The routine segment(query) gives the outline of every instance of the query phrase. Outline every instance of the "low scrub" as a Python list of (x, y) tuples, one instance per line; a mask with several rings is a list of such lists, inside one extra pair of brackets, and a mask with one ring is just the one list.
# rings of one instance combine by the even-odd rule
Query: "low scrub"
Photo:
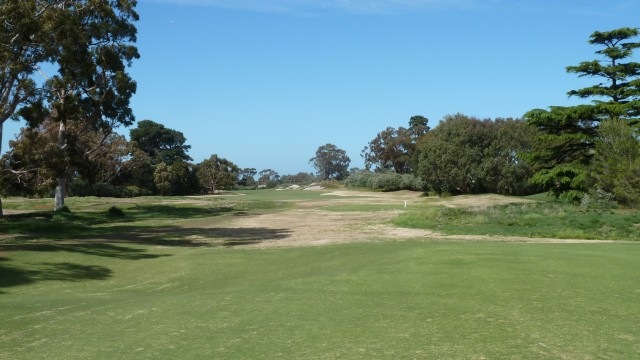
[(366, 188), (374, 190), (389, 191), (409, 190), (416, 191), (423, 191), (427, 188), (423, 181), (411, 174), (400, 174), (392, 172), (378, 173), (371, 172), (364, 170), (350, 175), (345, 181), (345, 186), (353, 188)]

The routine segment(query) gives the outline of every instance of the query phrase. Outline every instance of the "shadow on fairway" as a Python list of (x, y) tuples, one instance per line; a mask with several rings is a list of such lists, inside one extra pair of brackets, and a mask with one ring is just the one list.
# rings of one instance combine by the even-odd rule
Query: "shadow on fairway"
[(123, 243), (131, 243), (145, 245), (165, 246), (174, 247), (218, 247), (220, 246), (229, 247), (254, 244), (287, 238), (291, 235), (291, 231), (286, 229), (256, 228), (225, 228), (221, 227), (211, 228), (200, 228), (173, 226), (162, 226), (151, 228), (124, 228), (112, 227), (113, 231), (98, 238), (105, 241)]
[(102, 266), (74, 264), (66, 262), (58, 263), (42, 263), (30, 264), (29, 269), (25, 269), (7, 264), (9, 261), (4, 258), (0, 258), (0, 289), (14, 286), (30, 284), (40, 281), (54, 280), (63, 281), (102, 280), (109, 278), (113, 272), (109, 269)]

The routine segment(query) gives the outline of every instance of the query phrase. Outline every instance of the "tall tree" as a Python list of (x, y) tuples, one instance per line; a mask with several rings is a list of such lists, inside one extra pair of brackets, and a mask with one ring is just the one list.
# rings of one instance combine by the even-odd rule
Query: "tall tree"
[(525, 114), (526, 121), (541, 130), (542, 135), (538, 137), (528, 158), (537, 170), (531, 181), (541, 186), (557, 197), (578, 200), (590, 185), (589, 173), (593, 160), (594, 148), (599, 135), (599, 126), (602, 121), (612, 119), (619, 119), (630, 125), (638, 124), (640, 116), (640, 63), (631, 61), (622, 62), (633, 57), (633, 50), (640, 47), (640, 42), (629, 41), (639, 35), (640, 31), (634, 28), (622, 28), (605, 32), (596, 31), (591, 36), (589, 42), (603, 48), (595, 52), (605, 59), (583, 62), (576, 66), (567, 66), (567, 72), (576, 74), (580, 77), (593, 77), (601, 81), (596, 85), (577, 90), (569, 91), (567, 95), (586, 99), (594, 97), (593, 103), (569, 107), (552, 107), (548, 110), (535, 109)]
[(255, 184), (255, 178), (254, 178), (258, 171), (254, 168), (244, 168), (239, 171), (238, 178), (238, 184), (242, 186), (254, 186)]
[(315, 167), (318, 172), (319, 177), (325, 180), (331, 179), (340, 180), (344, 178), (348, 175), (348, 168), (350, 160), (345, 151), (332, 144), (327, 144), (319, 147), (316, 152), (315, 157), (311, 158), (309, 162)]
[[(61, 0), (57, 1), (35, 0), (33, 1), (0, 1), (0, 143), (0, 155), (2, 151), (1, 147), (3, 128), (4, 123), (15, 116), (17, 110), (23, 104), (34, 99), (37, 95), (36, 84), (32, 77), (42, 63), (51, 61), (54, 57), (54, 52), (47, 37), (48, 32), (57, 30), (49, 24), (50, 12), (65, 1)], [(0, 193), (0, 216), (2, 216), (2, 206)]]
[(188, 161), (192, 160), (187, 153), (191, 146), (186, 144), (186, 138), (182, 132), (168, 128), (161, 124), (150, 120), (142, 120), (137, 123), (137, 127), (130, 130), (130, 138), (136, 147), (143, 151), (152, 159), (155, 164), (163, 162), (169, 164), (175, 161)]
[(361, 155), (365, 162), (366, 169), (369, 170), (374, 166), (376, 171), (394, 171), (400, 174), (409, 173), (413, 171), (414, 165), (414, 155), (418, 139), (427, 133), (430, 129), (428, 126), (428, 119), (419, 115), (411, 117), (409, 121), (409, 128), (400, 127), (397, 129), (390, 127), (382, 131), (362, 150)]
[(198, 176), (201, 186), (210, 193), (214, 194), (218, 190), (225, 190), (233, 188), (237, 181), (239, 169), (236, 165), (227, 159), (221, 158), (214, 154), (209, 158), (198, 164)]
[[(122, 125), (128, 126), (135, 121), (130, 105), (130, 100), (136, 89), (136, 84), (126, 72), (126, 67), (131, 65), (131, 61), (139, 57), (136, 47), (132, 45), (136, 40), (136, 29), (133, 23), (139, 19), (134, 9), (136, 0), (67, 0), (54, 3), (47, 11), (44, 38), (48, 44), (46, 48), (57, 72), (50, 77), (42, 69), (38, 70), (46, 79), (41, 95), (19, 110), (18, 114), (24, 118), (30, 126), (36, 126), (46, 119), (59, 123), (58, 145), (61, 150), (66, 151), (68, 145), (67, 128), (71, 122), (80, 122), (85, 128), (95, 131), (102, 131), (106, 139), (115, 127)], [(55, 210), (63, 207), (67, 179), (70, 169), (68, 167), (58, 173), (58, 183), (55, 194)]]
[(258, 180), (259, 185), (263, 185), (267, 186), (271, 183), (273, 184), (279, 180), (280, 176), (275, 170), (269, 169), (262, 169), (258, 174), (259, 177)]

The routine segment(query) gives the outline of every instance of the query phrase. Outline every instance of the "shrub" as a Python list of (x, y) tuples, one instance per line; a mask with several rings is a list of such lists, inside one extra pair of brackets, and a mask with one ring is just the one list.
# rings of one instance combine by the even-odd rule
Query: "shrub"
[(591, 191), (583, 195), (580, 202), (580, 207), (587, 209), (609, 209), (616, 208), (617, 204), (614, 200), (614, 195), (603, 190), (598, 187), (595, 191)]
[(345, 181), (345, 185), (348, 187), (359, 188), (366, 188), (374, 190), (389, 191), (407, 190), (422, 191), (426, 190), (426, 184), (422, 180), (411, 174), (399, 174), (394, 172), (376, 173), (364, 170), (351, 174)]

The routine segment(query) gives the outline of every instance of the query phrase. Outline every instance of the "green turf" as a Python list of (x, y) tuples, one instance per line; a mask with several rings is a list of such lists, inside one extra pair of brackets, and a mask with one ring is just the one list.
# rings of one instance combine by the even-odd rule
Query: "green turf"
[[(286, 237), (287, 229), (229, 227), (231, 218), (296, 208), (296, 201), (310, 201), (321, 209), (335, 211), (361, 211), (392, 210), (392, 205), (330, 205), (333, 197), (317, 192), (264, 190), (243, 195), (175, 198), (153, 197), (129, 199), (69, 198), (70, 213), (39, 212), (6, 216), (0, 222), (0, 359), (247, 359), (270, 358), (311, 359), (397, 359), (412, 358), (491, 359), (562, 359), (635, 358), (640, 351), (640, 302), (640, 251), (635, 243), (592, 244), (544, 244), (414, 241), (365, 243), (302, 248), (259, 250), (236, 246)], [(447, 232), (517, 234), (536, 228), (555, 233), (582, 231), (588, 235), (604, 229), (616, 239), (630, 239), (640, 223), (637, 213), (623, 210), (591, 212), (559, 203), (546, 203), (451, 210), (424, 203), (412, 204), (397, 221)], [(7, 199), (13, 209), (46, 210), (44, 200)], [(115, 204), (125, 216), (109, 216), (107, 209)], [(200, 237), (214, 240), (203, 243), (193, 240)]]
[(406, 212), (394, 219), (393, 223), (398, 226), (430, 229), (449, 234), (467, 234), (535, 237), (574, 239), (640, 240), (640, 212), (625, 209), (611, 210), (585, 210), (572, 205), (554, 202), (540, 202), (535, 203), (513, 204), (488, 207), (455, 208), (426, 206)]
[(0, 281), (0, 359), (200, 359), (205, 358), (228, 359), (286, 358), (295, 359), (447, 358), (464, 359), (497, 358), (532, 359), (635, 358), (640, 351), (639, 315), (640, 277), (639, 251), (635, 244), (569, 244), (453, 243), (409, 241), (291, 249), (257, 250), (191, 247), (156, 248), (117, 244), (73, 245), (11, 253), (0, 262), (2, 277)]

